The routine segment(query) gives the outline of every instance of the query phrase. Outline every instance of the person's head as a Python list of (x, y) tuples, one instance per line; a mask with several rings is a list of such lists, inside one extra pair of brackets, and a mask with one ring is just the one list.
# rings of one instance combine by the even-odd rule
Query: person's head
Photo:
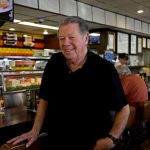
[(86, 21), (81, 18), (76, 16), (71, 16), (73, 17), (68, 17), (60, 24), (58, 34), (60, 48), (62, 52), (66, 59), (72, 61), (76, 61), (81, 59), (86, 55), (87, 51), (87, 47), (89, 39), (89, 31), (88, 26), (86, 22)]
[(124, 75), (125, 76), (131, 74), (131, 70), (127, 67), (129, 66), (123, 65), (119, 65), (115, 67), (117, 68), (116, 69), (121, 79)]
[(124, 65), (122, 64), (127, 64), (128, 58), (128, 54), (124, 53), (120, 53), (118, 56), (118, 58), (121, 64)]

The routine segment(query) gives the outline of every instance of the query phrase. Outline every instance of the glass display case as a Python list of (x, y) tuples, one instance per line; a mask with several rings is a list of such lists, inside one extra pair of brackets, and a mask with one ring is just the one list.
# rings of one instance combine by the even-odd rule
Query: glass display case
[(31, 70), (33, 71), (29, 70), (31, 71), (1, 71), (1, 76), (2, 84), (4, 92), (17, 91), (19, 92), (19, 90), (27, 90), (32, 89), (39, 88), (40, 84), (41, 84), (41, 80), (43, 72), (44, 71), (37, 71), (33, 70), (35, 71)]
[(13, 56), (0, 56), (0, 86), (2, 89), (4, 100), (5, 108), (15, 107), (18, 106), (23, 105), (27, 106), (28, 109), (36, 110), (38, 99), (38, 94), (39, 88), (41, 84), (42, 77), (45, 66), (50, 58), (50, 56), (46, 57), (33, 57)]
[(1, 69), (0, 76), (0, 84), (3, 88), (3, 92), (5, 93), (10, 92), (22, 90), (26, 90), (38, 88), (40, 87), (43, 71), (44, 69), (46, 64), (50, 57), (18, 57), (11, 56), (13, 57), (8, 56), (10, 57), (1, 57), (1, 63), (0, 61), (1, 65), (0, 71)]

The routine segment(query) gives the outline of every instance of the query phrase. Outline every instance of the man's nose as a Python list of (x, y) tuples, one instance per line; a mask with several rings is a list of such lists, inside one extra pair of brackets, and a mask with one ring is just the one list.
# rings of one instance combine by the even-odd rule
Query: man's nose
[(69, 38), (65, 38), (63, 41), (64, 46), (65, 45), (69, 45), (70, 43), (70, 42)]

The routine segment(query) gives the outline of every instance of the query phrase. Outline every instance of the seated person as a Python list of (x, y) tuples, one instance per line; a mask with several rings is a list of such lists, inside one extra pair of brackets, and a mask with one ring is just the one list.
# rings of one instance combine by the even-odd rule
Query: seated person
[(126, 96), (129, 104), (132, 104), (136, 102), (140, 102), (148, 100), (148, 89), (144, 80), (140, 77), (136, 75), (131, 73), (130, 69), (125, 65), (120, 65), (116, 66), (116, 68), (119, 74), (119, 76), (121, 80), (122, 85)]
[(115, 66), (122, 65), (127, 65), (128, 63), (128, 61), (129, 57), (128, 59), (128, 54), (124, 53), (120, 53), (119, 55), (118, 53), (118, 62), (116, 62)]

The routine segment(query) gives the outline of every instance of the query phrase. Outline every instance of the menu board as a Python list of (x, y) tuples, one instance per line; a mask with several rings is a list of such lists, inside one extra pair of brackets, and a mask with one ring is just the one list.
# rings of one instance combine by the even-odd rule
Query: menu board
[(117, 53), (124, 53), (128, 54), (129, 52), (129, 35), (127, 33), (117, 32)]
[(142, 53), (142, 38), (138, 37), (138, 53)]
[(115, 34), (113, 33), (108, 33), (108, 39), (107, 50), (111, 50), (115, 51), (115, 37), (114, 39)]
[(24, 38), (23, 42), (24, 40), (23, 45), (26, 46), (33, 47), (34, 46), (33, 37), (34, 36), (28, 35), (23, 35), (23, 40)]
[(3, 37), (4, 45), (15, 46), (17, 45), (17, 34), (13, 33), (8, 33), (4, 32), (3, 35)]
[(130, 54), (136, 54), (137, 52), (137, 36), (135, 35), (131, 35), (130, 42)]
[(43, 49), (45, 47), (45, 43), (44, 36), (34, 35), (21, 34), (17, 32), (8, 31), (10, 32), (2, 32), (2, 36), (0, 36), (0, 47), (4, 46), (5, 47), (11, 47), (26, 48), (32, 48)]
[(147, 48), (150, 48), (150, 39), (147, 39)]
[(146, 48), (146, 38), (143, 38), (143, 46), (141, 47)]

